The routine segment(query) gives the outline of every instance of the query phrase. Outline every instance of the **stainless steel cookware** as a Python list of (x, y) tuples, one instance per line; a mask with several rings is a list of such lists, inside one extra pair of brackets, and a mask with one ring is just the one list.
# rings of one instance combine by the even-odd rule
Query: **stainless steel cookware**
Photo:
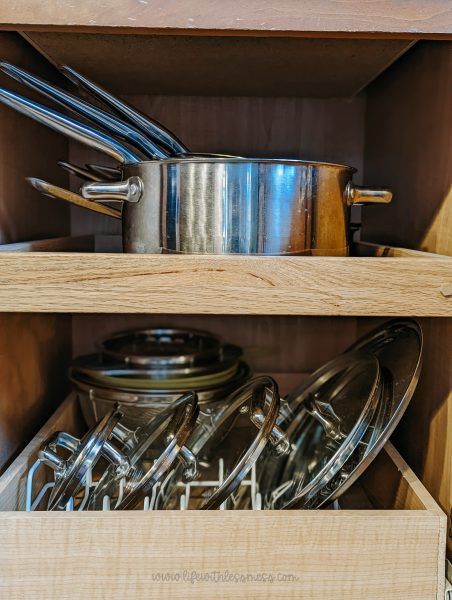
[(93, 164), (87, 164), (85, 165), (88, 170), (101, 179), (99, 180), (117, 181), (121, 179), (122, 174), (120, 169), (103, 165)]
[(136, 109), (118, 98), (100, 86), (67, 65), (60, 66), (61, 72), (71, 81), (111, 108), (119, 115), (127, 120), (144, 133), (148, 139), (153, 141), (170, 154), (175, 154), (187, 152), (187, 148), (176, 137), (173, 133), (156, 121), (142, 114)]
[[(61, 66), (60, 70), (65, 75), (75, 84), (92, 95), (96, 99), (115, 111), (121, 117), (127, 120), (135, 127), (143, 132), (146, 136), (148, 140), (152, 141), (166, 153), (164, 157), (173, 156), (180, 156), (181, 158), (206, 157), (233, 157), (229, 155), (206, 153), (192, 153), (187, 148), (174, 134), (157, 121), (141, 113), (136, 109), (122, 100), (118, 98), (91, 80), (79, 73), (69, 66)], [(164, 158), (162, 155), (157, 158)]]
[[(86, 422), (91, 425), (104, 415), (109, 412), (116, 403), (120, 404), (124, 415), (123, 422), (128, 427), (135, 428), (158, 414), (177, 399), (181, 393), (190, 388), (182, 380), (177, 388), (167, 389), (159, 387), (153, 389), (149, 387), (145, 390), (134, 388), (122, 388), (117, 380), (115, 387), (108, 386), (94, 378), (88, 376), (75, 369), (71, 369), (70, 377), (75, 389), (78, 393), (81, 409)], [(246, 363), (239, 361), (236, 371), (224, 382), (196, 388), (201, 412), (207, 419), (222, 407), (228, 396), (250, 377), (250, 370)]]
[(198, 466), (196, 457), (185, 445), (195, 427), (199, 411), (196, 394), (189, 392), (180, 398), (164, 412), (134, 433), (136, 442), (125, 455), (130, 468), (124, 477), (118, 477), (113, 468), (108, 468), (99, 481), (90, 500), (90, 508), (95, 510), (103, 507), (105, 494), (117, 503), (111, 507), (116, 510), (132, 509), (143, 503), (144, 498), (150, 494), (155, 485), (171, 468), (174, 462), (179, 458), (183, 466), (184, 481), (189, 481), (197, 475)]
[(298, 160), (192, 158), (142, 162), (123, 166), (123, 180), (119, 182), (86, 182), (81, 189), (83, 197), (100, 202), (123, 199), (124, 203), (123, 212), (123, 246), (125, 252), (142, 253), (158, 253), (165, 252), (219, 254), (303, 254), (344, 256), (348, 254), (349, 211), (351, 205), (386, 203), (391, 202), (392, 194), (389, 190), (358, 187), (351, 180), (356, 169), (347, 166)]
[[(48, 442), (44, 445), (39, 454), (39, 460), (52, 468), (55, 472), (55, 484), (52, 489), (49, 500), (47, 510), (64, 510), (66, 505), (75, 495), (82, 486), (85, 477), (88, 471), (93, 468), (102, 456), (115, 463), (115, 473), (123, 474), (127, 466), (124, 462), (118, 459), (117, 449), (109, 441), (122, 416), (120, 412), (114, 409), (108, 413), (80, 440), (61, 432), (56, 432)], [(60, 447), (70, 452), (69, 458), (65, 459), (57, 453)]]
[(100, 126), (129, 144), (149, 159), (154, 158), (167, 158), (168, 154), (144, 135), (139, 130), (115, 116), (77, 97), (62, 89), (7, 62), (0, 62), (0, 69), (8, 75), (63, 106), (78, 115), (83, 117)]
[(121, 217), (121, 211), (110, 207), (97, 204), (87, 200), (75, 193), (55, 185), (49, 183), (40, 179), (30, 177), (26, 179), (35, 189), (44, 195), (69, 202), (80, 207), (85, 208), (104, 215), (120, 219)]
[[(199, 366), (212, 365), (216, 366), (225, 355), (225, 348), (221, 341), (218, 337), (203, 331), (159, 327), (118, 333), (101, 340), (98, 347), (103, 356), (107, 356), (130, 365), (145, 366), (150, 369), (165, 370), (167, 374), (174, 373), (174, 369), (189, 369), (193, 374), (193, 368)], [(236, 349), (236, 359), (241, 354), (240, 350)], [(227, 352), (231, 352), (231, 346), (227, 346)]]
[(85, 144), (110, 156), (122, 163), (137, 163), (142, 160), (140, 156), (128, 148), (122, 143), (110, 136), (88, 125), (77, 121), (18, 94), (9, 91), (0, 87), (0, 101), (21, 113), (75, 140)]

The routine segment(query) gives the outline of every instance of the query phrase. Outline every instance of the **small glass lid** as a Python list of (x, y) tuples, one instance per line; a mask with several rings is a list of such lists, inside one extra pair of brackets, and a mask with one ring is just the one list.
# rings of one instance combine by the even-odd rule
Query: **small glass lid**
[(196, 394), (189, 391), (163, 410), (147, 424), (132, 431), (125, 428), (116, 428), (115, 433), (116, 440), (120, 443), (129, 467), (126, 473), (118, 472), (114, 464), (110, 465), (103, 474), (90, 498), (89, 510), (101, 510), (106, 500), (113, 510), (141, 508), (144, 500), (151, 493), (154, 486), (171, 468), (176, 459), (180, 459), (184, 466), (184, 477), (189, 480), (197, 475), (197, 465), (196, 458), (184, 445), (192, 433), (197, 421), (199, 410)]
[[(71, 498), (75, 496), (82, 486), (87, 472), (94, 467), (102, 455), (115, 427), (123, 416), (118, 410), (112, 410), (98, 423), (79, 440), (61, 432), (56, 432), (40, 451), (40, 459), (55, 470), (56, 480), (49, 499), (48, 510), (63, 510)], [(64, 448), (70, 452), (69, 458), (65, 461), (57, 452), (57, 448)]]
[[(287, 399), (290, 415), (287, 415), (285, 432), (291, 443), (291, 451), (284, 465), (279, 465), (279, 482), (275, 489), (267, 488), (266, 493), (266, 504), (268, 508), (301, 508), (331, 480), (346, 462), (364, 436), (375, 414), (381, 389), (380, 371), (377, 359), (372, 356), (357, 352), (337, 357), (318, 370), (288, 395)], [(273, 470), (272, 487), (275, 483), (275, 464), (270, 462), (269, 470)], [(266, 466), (260, 478), (264, 483), (266, 479)]]

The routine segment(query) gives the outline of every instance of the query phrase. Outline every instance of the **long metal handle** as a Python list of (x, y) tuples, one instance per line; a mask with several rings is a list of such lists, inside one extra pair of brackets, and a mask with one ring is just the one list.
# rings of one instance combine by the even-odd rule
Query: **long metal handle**
[(100, 86), (76, 71), (67, 65), (62, 65), (59, 69), (67, 78), (78, 86), (83, 88), (96, 98), (115, 110), (120, 115), (138, 128), (150, 139), (157, 143), (171, 154), (185, 153), (189, 150), (179, 141), (173, 133), (169, 131), (158, 122), (147, 117), (125, 102), (121, 100)]
[(0, 101), (21, 113), (69, 137), (107, 154), (111, 156), (122, 163), (136, 164), (142, 160), (138, 155), (130, 150), (124, 145), (113, 138), (87, 125), (81, 123), (67, 116), (57, 112), (18, 94), (9, 91), (0, 87)]
[(27, 178), (27, 181), (39, 192), (50, 197), (62, 200), (89, 210), (119, 219), (121, 218), (121, 212), (122, 211), (105, 206), (99, 205), (92, 201), (86, 200), (77, 194), (44, 181), (36, 178)]
[(138, 129), (107, 112), (51, 84), (46, 81), (27, 72), (7, 62), (0, 62), (0, 69), (14, 79), (24, 84), (63, 106), (99, 125), (114, 135), (129, 143), (149, 159), (161, 159), (168, 158), (168, 154), (141, 133)]
[(386, 204), (391, 202), (393, 194), (389, 189), (376, 189), (363, 187), (355, 185), (349, 181), (345, 193), (348, 206), (349, 205), (366, 204)]
[(81, 187), (81, 193), (83, 198), (98, 201), (96, 202), (120, 200), (135, 203), (139, 201), (143, 193), (144, 186), (140, 177), (132, 176), (126, 180), (117, 182), (86, 182)]

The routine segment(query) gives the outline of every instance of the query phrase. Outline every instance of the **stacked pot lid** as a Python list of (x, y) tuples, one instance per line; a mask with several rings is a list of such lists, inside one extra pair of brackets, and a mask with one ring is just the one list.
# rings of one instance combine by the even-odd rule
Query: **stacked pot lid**
[(267, 508), (279, 509), (298, 508), (318, 508), (338, 498), (359, 476), (383, 447), (402, 416), (415, 390), (420, 373), (422, 353), (422, 333), (418, 323), (409, 319), (395, 319), (374, 330), (359, 340), (342, 355), (323, 366), (288, 395), (279, 422), (291, 443), (291, 451), (283, 464), (270, 456), (262, 463), (260, 478), (266, 498)]
[(241, 348), (223, 343), (218, 337), (204, 332), (182, 329), (155, 328), (121, 333), (100, 342), (98, 353), (79, 357), (73, 362), (70, 377), (79, 393), (85, 417), (89, 423), (103, 416), (115, 402), (120, 403), (126, 418), (133, 419), (135, 424), (155, 414), (187, 389), (197, 391), (201, 408), (208, 412), (249, 377), (249, 368), (240, 358)]

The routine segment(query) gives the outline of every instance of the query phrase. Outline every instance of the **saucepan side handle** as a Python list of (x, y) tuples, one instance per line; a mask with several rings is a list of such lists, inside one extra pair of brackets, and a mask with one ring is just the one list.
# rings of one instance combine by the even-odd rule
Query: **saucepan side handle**
[(388, 189), (377, 189), (358, 186), (349, 181), (346, 188), (345, 193), (346, 200), (348, 205), (375, 204), (386, 204), (391, 202), (392, 198), (392, 192)]
[(37, 190), (44, 195), (64, 201), (89, 210), (95, 212), (116, 218), (121, 220), (121, 211), (110, 207), (101, 205), (87, 200), (78, 194), (47, 182), (36, 178), (27, 178), (27, 181)]
[(83, 198), (93, 200), (97, 202), (124, 201), (132, 203), (138, 202), (142, 196), (144, 187), (141, 178), (137, 176), (133, 176), (123, 181), (95, 182), (86, 182), (81, 187), (81, 193)]

